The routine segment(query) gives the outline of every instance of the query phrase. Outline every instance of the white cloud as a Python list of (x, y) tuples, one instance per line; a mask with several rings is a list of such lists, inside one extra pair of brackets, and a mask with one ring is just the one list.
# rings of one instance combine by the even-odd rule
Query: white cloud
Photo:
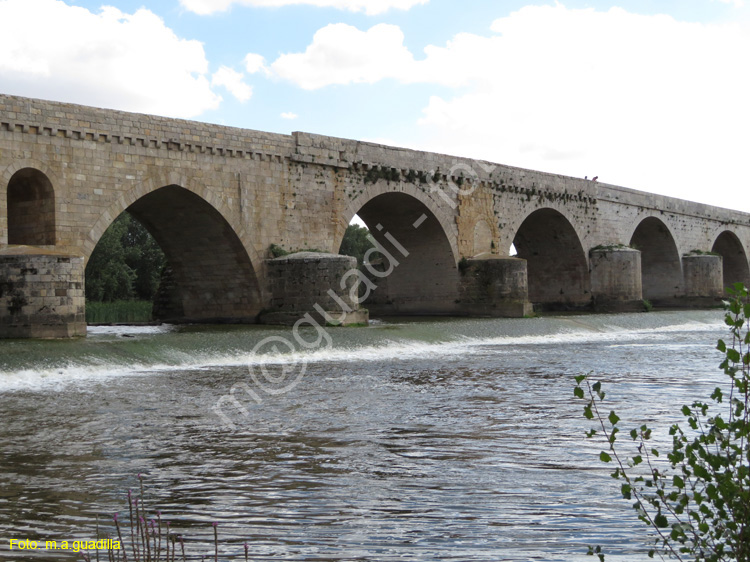
[(588, 9), (568, 9), (558, 3), (554, 6), (528, 6), (494, 22), (488, 35), (460, 34), (444, 46), (428, 46), (419, 60), (404, 47), (404, 36), (396, 25), (378, 25), (364, 32), (344, 24), (330, 25), (318, 31), (304, 53), (284, 54), (269, 66), (274, 74), (309, 90), (334, 84), (371, 83), (386, 79), (461, 87), (461, 94), (430, 97), (419, 124), (420, 136), (403, 140), (411, 146), (581, 177), (599, 175), (601, 181), (717, 204), (739, 206), (738, 199), (728, 200), (727, 191), (746, 193), (743, 204), (750, 209), (750, 191), (743, 167), (750, 149), (747, 133), (750, 127), (750, 74), (743, 71), (750, 48), (750, 33), (738, 23), (708, 24), (680, 22), (669, 16), (635, 15), (617, 7), (605, 12)]
[[(457, 44), (430, 53), (430, 58), (439, 55), (458, 79), (476, 84), (472, 92), (449, 99), (434, 96), (426, 106), (421, 124), (428, 133), (430, 147), (531, 168), (579, 176), (600, 175), (600, 181), (717, 204), (736, 206), (741, 203), (728, 197), (744, 183), (740, 164), (750, 149), (745, 133), (750, 127), (750, 76), (741, 71), (750, 41), (738, 26), (683, 23), (666, 16), (640, 16), (615, 8), (605, 12), (557, 7), (528, 7), (492, 23), (496, 35), (461, 46)], [(451, 59), (464, 62), (463, 66), (449, 63)]]
[(384, 13), (392, 9), (408, 10), (417, 5), (425, 4), (430, 0), (180, 0), (181, 5), (186, 9), (200, 15), (207, 15), (228, 10), (234, 4), (255, 7), (266, 7), (275, 8), (293, 5), (307, 5), (324, 8), (332, 8), (354, 12), (363, 12), (369, 15), (376, 15)]
[(211, 86), (223, 86), (237, 99), (241, 102), (247, 102), (251, 97), (253, 92), (252, 87), (245, 83), (243, 74), (225, 66), (221, 66), (220, 68), (212, 77)]
[(405, 77), (403, 72), (414, 64), (413, 57), (403, 43), (404, 35), (396, 25), (379, 24), (366, 31), (361, 31), (352, 26), (344, 24), (331, 24), (317, 31), (311, 44), (304, 53), (285, 54), (279, 57), (271, 66), (272, 72), (279, 77), (289, 80), (306, 89), (315, 89), (334, 84), (363, 83), (374, 83), (385, 78), (397, 77)]
[(250, 53), (246, 55), (244, 60), (246, 71), (251, 74), (263, 71), (262, 72), (268, 75), (271, 71), (266, 66), (264, 57), (258, 54)]
[(298, 115), (292, 112), (284, 112), (282, 113), (281, 114), (281, 118), (289, 120), (293, 120), (298, 118)]
[(70, 6), (59, 0), (2, 0), (0, 4), (0, 19), (3, 23), (3, 31), (0, 35), (0, 92), (177, 117), (193, 117), (220, 104), (221, 98), (212, 91), (207, 77), (208, 63), (201, 43), (180, 38), (157, 16), (147, 9), (141, 9), (132, 14), (126, 14), (113, 7), (104, 7), (97, 15), (83, 8)]

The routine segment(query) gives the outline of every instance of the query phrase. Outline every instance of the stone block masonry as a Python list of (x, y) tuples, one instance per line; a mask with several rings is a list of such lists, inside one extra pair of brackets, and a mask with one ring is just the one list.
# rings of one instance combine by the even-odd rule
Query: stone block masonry
[(685, 285), (685, 297), (689, 299), (703, 299), (709, 301), (705, 304), (719, 306), (724, 295), (723, 278), (723, 260), (721, 255), (703, 254), (689, 254), (682, 257)]
[(533, 314), (533, 306), (528, 300), (528, 290), (526, 261), (518, 258), (500, 258), (495, 256), (483, 259), (476, 258), (462, 261), (459, 265), (461, 280), (459, 305), (462, 313), (476, 316), (519, 317)]
[(267, 261), (268, 278), (272, 297), (270, 308), (260, 314), (261, 323), (293, 325), (300, 319), (309, 314), (320, 325), (348, 326), (353, 324), (364, 325), (368, 324), (368, 312), (360, 308), (358, 296), (360, 278), (356, 259), (352, 257), (316, 252), (299, 252)]
[[(105, 230), (125, 210), (144, 224), (164, 250), (171, 269), (172, 288), (157, 308), (168, 321), (257, 322), (261, 311), (299, 306), (298, 288), (290, 281), (280, 290), (279, 267), (268, 261), (271, 244), (290, 250), (309, 248), (336, 255), (346, 228), (355, 214), (361, 217), (384, 253), (379, 259), (387, 275), (379, 278), (362, 306), (388, 314), (475, 314), (489, 298), (457, 270), (462, 259), (509, 259), (512, 244), (526, 267), (526, 286), (498, 264), (493, 264), (492, 296), (528, 292), (517, 300), (543, 308), (586, 309), (598, 302), (635, 302), (645, 298), (672, 306), (716, 299), (717, 260), (694, 263), (681, 258), (695, 251), (722, 256), (721, 286), (750, 279), (750, 218), (748, 214), (600, 183), (476, 160), (299, 132), (286, 135), (4, 95), (0, 95), (0, 252), (31, 271), (42, 255), (64, 257), (72, 264), (85, 263)], [(4, 294), (0, 314), (0, 336), (58, 332), (63, 335), (81, 333), (77, 287), (83, 280), (74, 266), (66, 279), (24, 278), (8, 261), (0, 275), (0, 286), (14, 285), (16, 301)], [(626, 245), (640, 253), (640, 273), (634, 253), (618, 261), (619, 275), (593, 248)], [(37, 308), (53, 307), (63, 328), (33, 328), (56, 325), (52, 318), (33, 314), (24, 300), (54, 297), (62, 300), (39, 302)], [(526, 305), (504, 309), (508, 315), (520, 315)]]
[(83, 257), (71, 256), (25, 248), (0, 249), (0, 335), (12, 338), (52, 338), (84, 336), (86, 331)]
[(615, 246), (613, 247), (601, 247), (592, 249), (590, 253), (591, 286), (593, 305), (596, 310), (609, 312), (634, 310), (644, 310), (642, 287), (641, 254), (638, 250), (625, 246)]

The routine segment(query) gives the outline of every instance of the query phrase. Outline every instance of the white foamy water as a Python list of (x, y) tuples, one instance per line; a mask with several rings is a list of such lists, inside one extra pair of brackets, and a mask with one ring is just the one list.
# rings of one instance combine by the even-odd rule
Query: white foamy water
[[(656, 312), (650, 316), (638, 315), (661, 325), (649, 328), (623, 328), (596, 316), (546, 318), (543, 326), (536, 326), (534, 321), (527, 323), (528, 334), (471, 336), (446, 330), (438, 336), (442, 341), (421, 341), (415, 338), (424, 334), (408, 332), (407, 338), (382, 337), (382, 328), (386, 327), (388, 336), (410, 323), (391, 324), (378, 321), (371, 329), (354, 329), (362, 336), (356, 340), (340, 340), (341, 328), (327, 329), (325, 338), (309, 329), (296, 335), (291, 331), (252, 330), (248, 345), (251, 349), (178, 349), (167, 347), (141, 357), (133, 353), (107, 353), (144, 339), (179, 338), (180, 328), (171, 325), (149, 326), (98, 326), (89, 328), (89, 340), (105, 338), (101, 345), (84, 346), (81, 356), (57, 360), (52, 356), (47, 356), (34, 367), (15, 370), (0, 363), (0, 392), (61, 390), (67, 386), (101, 382), (130, 376), (137, 377), (172, 371), (210, 369), (218, 367), (261, 367), (267, 365), (296, 365), (327, 362), (339, 363), (344, 362), (401, 361), (421, 358), (458, 356), (482, 347), (533, 346), (547, 346), (610, 342), (625, 346), (627, 342), (652, 338), (657, 345), (673, 333), (684, 332), (720, 331), (724, 327), (717, 314), (705, 313), (706, 321), (699, 322), (677, 317), (660, 317)], [(512, 325), (513, 320), (494, 321), (499, 327)], [(476, 320), (477, 324), (493, 325), (493, 320)], [(532, 333), (542, 328), (546, 333)], [(367, 338), (377, 341), (371, 345)], [(321, 345), (310, 345), (319, 341)]]

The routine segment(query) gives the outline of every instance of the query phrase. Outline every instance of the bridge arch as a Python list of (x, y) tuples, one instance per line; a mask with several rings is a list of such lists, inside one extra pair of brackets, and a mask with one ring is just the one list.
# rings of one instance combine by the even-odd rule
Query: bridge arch
[(518, 257), (527, 260), (529, 301), (551, 308), (583, 307), (590, 302), (590, 278), (588, 270), (588, 261), (579, 236), (571, 221), (560, 211), (548, 207), (536, 210), (526, 216), (516, 230), (513, 241)]
[(19, 165), (8, 171), (10, 175), (5, 186), (3, 197), (6, 206), (7, 226), (7, 243), (14, 245), (56, 245), (56, 218), (55, 195), (53, 184), (48, 175), (35, 166), (24, 167)]
[(149, 231), (163, 250), (172, 271), (173, 289), (159, 295), (158, 318), (170, 321), (217, 321), (250, 322), (255, 320), (262, 307), (262, 293), (256, 267), (240, 235), (222, 212), (198, 190), (171, 183), (157, 187), (153, 179), (132, 189), (106, 210), (90, 231), (85, 246), (87, 260), (104, 231), (121, 212), (127, 211)]
[[(356, 213), (367, 226), (382, 252), (369, 254), (366, 258), (377, 258), (377, 263), (372, 263), (372, 268), (386, 274), (378, 274), (369, 276), (377, 287), (363, 304), (374, 314), (447, 314), (455, 310), (458, 293), (458, 273), (455, 245), (456, 238), (451, 230), (446, 231), (444, 223), (424, 199), (402, 191), (390, 191), (371, 196), (348, 216), (350, 221)], [(341, 236), (335, 249), (341, 247)]]
[(642, 290), (643, 298), (651, 300), (670, 299), (680, 295), (682, 288), (682, 265), (675, 238), (667, 225), (657, 217), (651, 216), (645, 218), (636, 226), (630, 239), (630, 245), (641, 252)]
[(741, 282), (750, 287), (750, 265), (748, 262), (748, 257), (742, 244), (736, 234), (728, 230), (723, 230), (715, 239), (711, 251), (720, 254), (723, 259), (723, 281), (724, 287), (729, 287), (737, 282)]
[(439, 224), (443, 235), (448, 239), (455, 262), (459, 260), (458, 239), (458, 230), (455, 220), (455, 206), (438, 198), (437, 201), (424, 191), (409, 183), (380, 181), (372, 186), (365, 186), (361, 194), (350, 201), (341, 215), (342, 219), (338, 227), (336, 235), (337, 243), (334, 249), (338, 248), (346, 228), (351, 221), (368, 202), (383, 195), (392, 194), (401, 194), (409, 196), (423, 205), (424, 209), (432, 214)]

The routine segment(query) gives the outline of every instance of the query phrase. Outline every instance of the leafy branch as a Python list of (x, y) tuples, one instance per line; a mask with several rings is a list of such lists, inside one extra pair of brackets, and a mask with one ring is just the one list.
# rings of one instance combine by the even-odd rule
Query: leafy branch
[[(747, 287), (740, 283), (728, 290), (731, 299), (725, 302), (725, 321), (731, 336), (730, 345), (720, 339), (716, 348), (725, 356), (719, 368), (729, 377), (728, 396), (717, 386), (710, 397), (719, 412), (712, 412), (710, 403), (698, 401), (681, 407), (688, 426), (671, 425), (672, 448), (662, 461), (658, 448), (648, 446), (653, 430), (644, 424), (628, 433), (637, 450), (627, 455), (616, 445), (620, 419), (613, 409), (605, 416), (604, 400), (606, 395), (600, 382), (590, 383), (586, 374), (576, 377), (575, 397), (587, 401), (583, 412), (584, 418), (597, 421), (607, 448), (598, 456), (602, 462), (616, 464), (612, 477), (622, 480), (620, 492), (624, 499), (634, 499), (633, 507), (640, 520), (655, 532), (656, 538), (648, 556), (705, 562), (750, 560), (750, 419), (750, 306)], [(589, 547), (589, 554), (604, 559), (601, 547)], [(598, 429), (591, 429), (585, 435), (591, 439), (600, 434)]]

